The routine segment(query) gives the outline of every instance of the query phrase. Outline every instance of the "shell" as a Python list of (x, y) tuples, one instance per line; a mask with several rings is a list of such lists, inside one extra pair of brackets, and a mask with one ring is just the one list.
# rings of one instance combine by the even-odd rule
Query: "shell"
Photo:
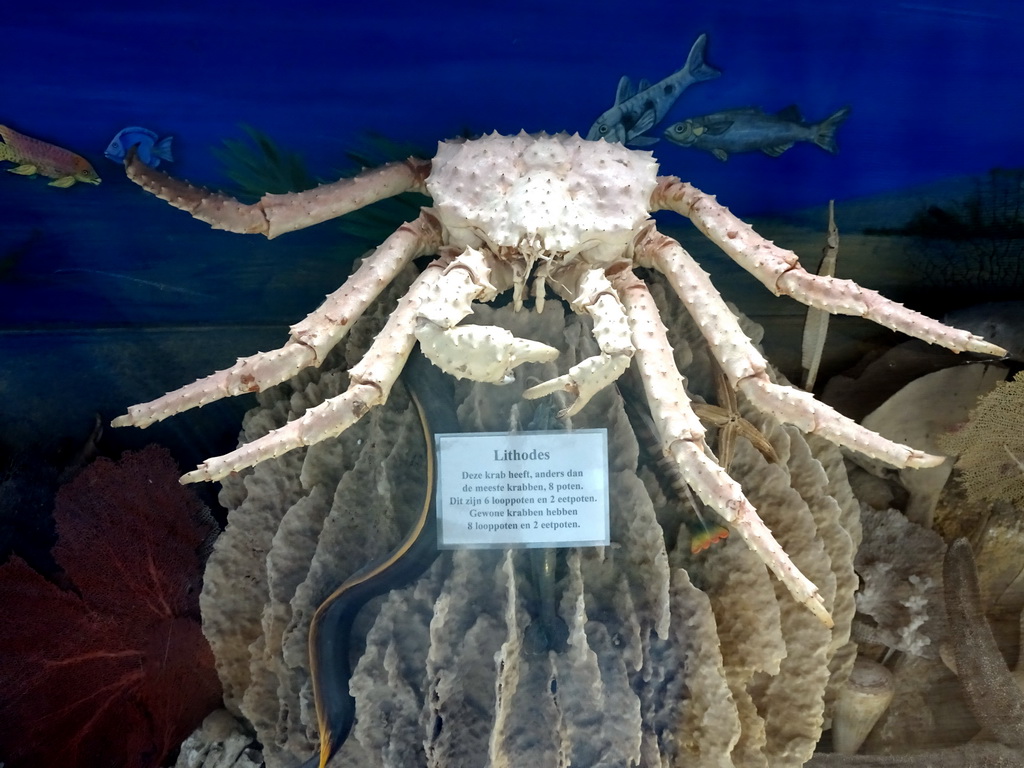
[(884, 666), (863, 656), (858, 656), (846, 684), (838, 695), (833, 716), (832, 732), (834, 751), (841, 754), (855, 754), (859, 749), (892, 700), (895, 688), (892, 673)]

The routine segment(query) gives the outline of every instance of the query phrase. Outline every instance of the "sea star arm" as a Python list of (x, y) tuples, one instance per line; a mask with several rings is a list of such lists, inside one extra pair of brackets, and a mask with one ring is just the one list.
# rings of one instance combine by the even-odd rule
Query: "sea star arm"
[[(961, 538), (951, 543), (944, 562), (944, 584), (947, 615), (959, 680), (971, 711), (986, 733), (1000, 743), (1020, 750), (1024, 745), (1024, 694), (1016, 684), (999, 649), (982, 609), (978, 577), (974, 559), (968, 542)], [(1019, 755), (1018, 760), (1024, 765), (1024, 760)]]

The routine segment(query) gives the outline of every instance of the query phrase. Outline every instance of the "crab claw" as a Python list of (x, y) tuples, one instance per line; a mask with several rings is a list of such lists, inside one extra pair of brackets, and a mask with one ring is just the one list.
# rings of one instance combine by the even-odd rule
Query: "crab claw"
[(601, 355), (588, 358), (573, 366), (563, 375), (534, 386), (523, 392), (524, 399), (537, 399), (558, 391), (565, 391), (577, 397), (570, 406), (558, 414), (559, 418), (575, 415), (589, 402), (594, 395), (617, 380), (629, 366), (630, 357), (626, 355)]
[(516, 337), (507, 330), (496, 326), (474, 325), (443, 329), (433, 322), (422, 322), (415, 332), (423, 353), (430, 361), (450, 375), (475, 381), (490, 383), (508, 383), (512, 381), (511, 370), (526, 362), (549, 362), (558, 358), (558, 350), (543, 343)]

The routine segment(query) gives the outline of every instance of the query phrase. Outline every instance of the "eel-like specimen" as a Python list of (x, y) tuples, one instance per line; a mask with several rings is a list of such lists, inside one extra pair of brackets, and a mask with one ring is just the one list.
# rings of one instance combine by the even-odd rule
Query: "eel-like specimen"
[(931, 750), (905, 755), (853, 755), (817, 754), (807, 765), (814, 767), (842, 767), (883, 768), (893, 766), (912, 768), (1024, 768), (1024, 694), (1017, 686), (999, 650), (983, 611), (976, 567), (970, 546), (966, 539), (959, 538), (949, 546), (944, 562), (944, 590), (949, 629), (960, 682), (969, 707), (982, 728), (981, 738), (953, 748)]
[[(558, 551), (555, 547), (529, 549), (530, 572), (536, 607), (531, 611), (532, 620), (525, 630), (524, 645), (526, 653), (537, 656), (546, 655), (550, 650), (560, 654), (565, 651), (569, 633), (567, 624), (557, 613), (556, 591)], [(539, 404), (530, 422), (526, 427), (526, 431), (549, 431), (566, 428), (566, 423), (555, 416), (556, 407), (552, 401)]]
[(320, 750), (301, 768), (324, 767), (340, 748), (349, 734), (355, 718), (355, 703), (348, 687), (352, 672), (350, 661), (350, 641), (352, 625), (360, 609), (372, 598), (403, 586), (418, 578), (433, 562), (437, 555), (435, 494), (436, 484), (436, 462), (434, 434), (459, 432), (451, 380), (414, 349), (402, 376), (419, 415), (426, 444), (427, 464), (427, 488), (420, 512), (413, 526), (401, 543), (385, 557), (369, 564), (352, 575), (321, 604), (312, 620), (309, 636), (310, 668), (320, 736)]

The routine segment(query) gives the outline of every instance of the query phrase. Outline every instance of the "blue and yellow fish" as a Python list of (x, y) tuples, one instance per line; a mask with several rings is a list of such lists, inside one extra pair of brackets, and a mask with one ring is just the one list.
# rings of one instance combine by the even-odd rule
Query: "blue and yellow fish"
[(156, 133), (146, 128), (135, 126), (131, 126), (123, 129), (116, 134), (109, 144), (104, 153), (107, 158), (114, 162), (121, 164), (130, 148), (135, 146), (138, 159), (146, 165), (154, 168), (158, 167), (161, 161), (173, 162), (172, 147), (173, 136), (168, 136), (160, 139)]

